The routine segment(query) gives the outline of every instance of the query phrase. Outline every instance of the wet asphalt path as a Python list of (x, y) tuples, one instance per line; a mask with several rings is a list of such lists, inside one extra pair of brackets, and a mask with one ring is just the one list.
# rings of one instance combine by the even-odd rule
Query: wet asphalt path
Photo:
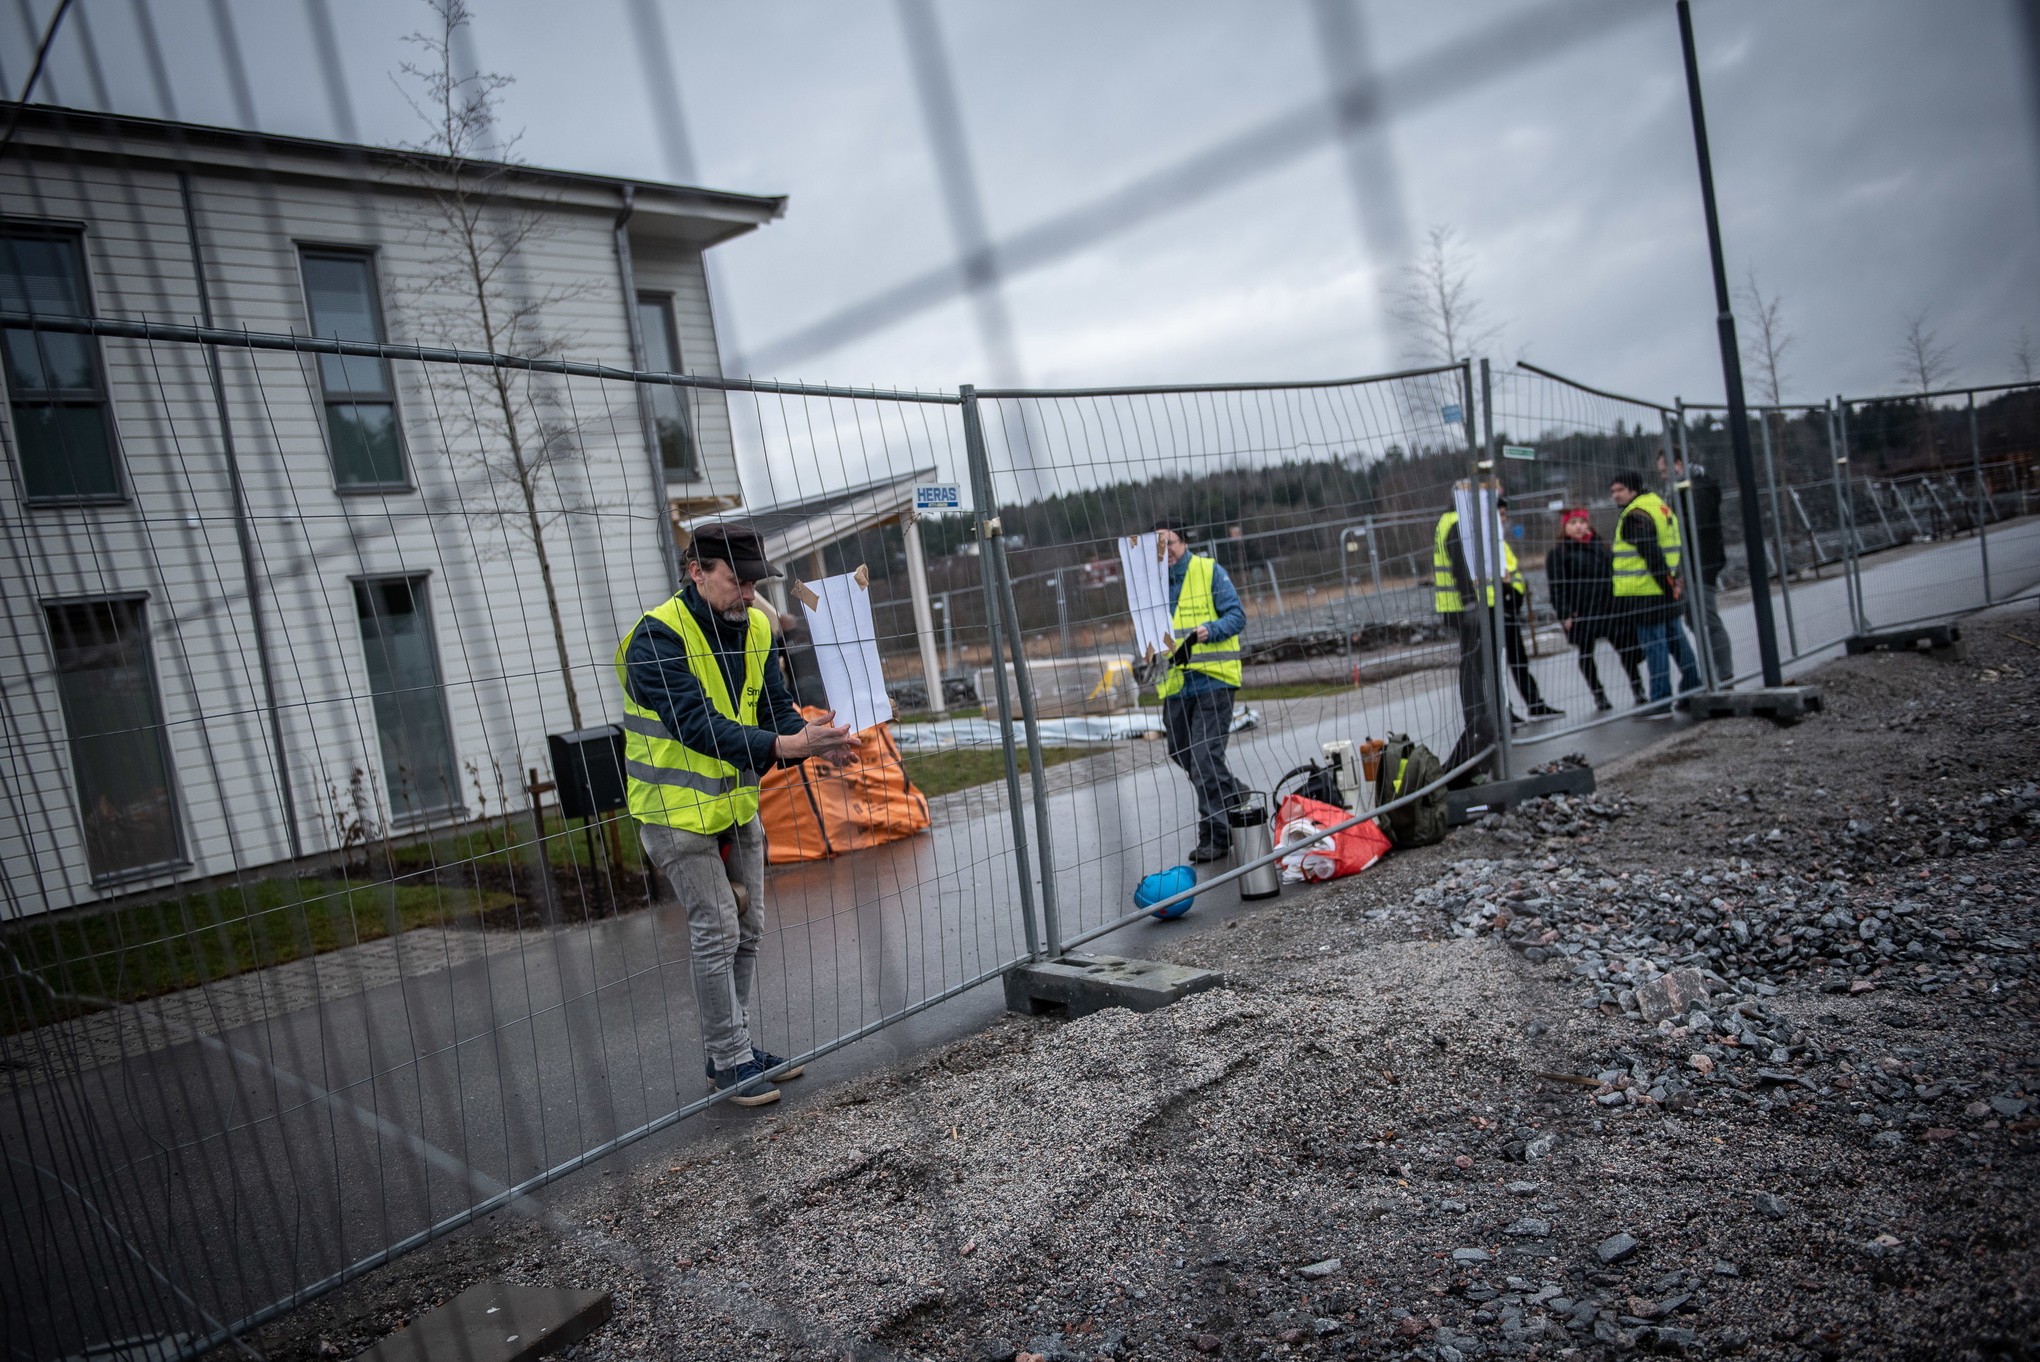
[[(14, 1086), (0, 1123), (9, 1172), (0, 1197), (0, 1242), (8, 1245), (0, 1344), (35, 1355), (75, 1351), (87, 1341), (155, 1332), (150, 1322), (179, 1317), (193, 1333), (250, 1311), (702, 1095), (684, 919), (665, 909), (532, 936), (524, 947), (63, 1078)], [(930, 833), (871, 851), (773, 871), (756, 1009), (765, 1045), (796, 1054), (986, 973), (1023, 954), (1008, 812), (999, 793), (951, 797)], [(1055, 888), (1065, 935), (1118, 917), (1141, 875), (1178, 863), (1189, 842), (1190, 791), (1174, 767), (1139, 751), (1089, 760), (1049, 801)], [(1441, 669), (1323, 698), (1263, 703), (1264, 727), (1234, 737), (1230, 765), (1246, 784), (1264, 790), (1327, 741), (1406, 729), (1444, 754), (1458, 731), (1454, 675)], [(1887, 553), (1863, 568), (1874, 624), (1982, 604), (1977, 544), (1966, 540)], [(817, 1061), (787, 1099), (812, 1100), (829, 1082), (977, 1030), (1001, 1011), (996, 980)], [(1569, 717), (1524, 729), (1519, 766), (1577, 751), (1603, 763), (1690, 722), (1626, 719), (1538, 743), (1541, 734), (1592, 715), (1569, 651), (1533, 663), (1541, 686)], [(1248, 911), (1281, 911), (1283, 898), (1243, 906), (1230, 886), (1215, 890), (1178, 923), (1136, 922), (1087, 948), (1137, 956), (1161, 940)], [(1994, 530), (1989, 543), (1999, 599), (2040, 582), (2040, 520)], [(1793, 615), (1805, 646), (1849, 633), (1844, 585), (1836, 578), (1793, 586)], [(629, 1158), (669, 1158), (675, 1146), (758, 1113), (717, 1107), (633, 1146)], [(1755, 666), (1750, 606), (1725, 606), (1740, 668)], [(1612, 653), (1602, 651), (1602, 672), (1624, 691)]]

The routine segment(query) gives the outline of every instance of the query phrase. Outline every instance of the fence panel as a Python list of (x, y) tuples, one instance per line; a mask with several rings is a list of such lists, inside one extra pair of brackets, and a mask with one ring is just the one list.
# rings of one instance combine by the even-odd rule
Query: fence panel
[[(639, 614), (673, 590), (667, 491), (633, 386), (671, 387), (672, 377), (369, 345), (346, 347), (125, 323), (11, 319), (10, 341), (97, 334), (115, 377), (126, 495), (82, 506), (7, 487), (5, 901), (0, 1110), (0, 1337), (9, 1356), (78, 1356), (125, 1338), (182, 1356), (706, 1105), (685, 913), (654, 890), (632, 821), (620, 811), (565, 818), (548, 739), (622, 718), (613, 654)], [(856, 854), (772, 864), (749, 1011), (758, 1044), (799, 1059), (824, 1052), (982, 982), (1031, 951), (1008, 787), (995, 783), (920, 802), (880, 741), (864, 753), (900, 794), (876, 808), (840, 776), (781, 792), (817, 814), (774, 843), (774, 857), (810, 854), (827, 826), (908, 833), (918, 804), (933, 826)], [(724, 383), (733, 422), (780, 509), (746, 512), (788, 545), (805, 532), (835, 572), (865, 568), (874, 594), (909, 597), (897, 507), (828, 493), (960, 467), (956, 400)], [(367, 435), (359, 410), (335, 411), (319, 366), (339, 358), (393, 368), (402, 442), (366, 451), (391, 463), (375, 487), (346, 485)], [(881, 652), (919, 659), (918, 631), (892, 611), (879, 617)], [(987, 654), (982, 611), (952, 623), (958, 652)], [(688, 492), (709, 507), (740, 489), (695, 485)], [(7, 449), (9, 473), (47, 451)]]
[[(1457, 367), (1373, 380), (1323, 385), (987, 394), (980, 403), (988, 466), (1050, 762), (1041, 814), (1054, 862), (1043, 905), (1056, 914), (1048, 944), (1081, 941), (1128, 914), (1140, 878), (1181, 862), (1202, 843), (1227, 837), (1222, 812), (1229, 782), (1214, 775), (1202, 798), (1171, 755), (1190, 760), (1184, 743), (1165, 737), (1169, 717), (1136, 639), (1120, 548), (1167, 516), (1183, 520), (1193, 552), (1213, 558), (1240, 598), (1242, 671), (1225, 763), (1242, 788), (1271, 796), (1291, 769), (1324, 755), (1324, 744), (1407, 732), (1445, 758), (1462, 736), (1458, 629), (1435, 611), (1432, 563), (1435, 530), (1456, 482), (1471, 473), (1473, 429), (1465, 369)], [(1076, 740), (1063, 716), (1117, 708), (1112, 722), (1151, 741), (1092, 746)], [(1140, 672), (1140, 685), (1093, 695), (1095, 678)]]

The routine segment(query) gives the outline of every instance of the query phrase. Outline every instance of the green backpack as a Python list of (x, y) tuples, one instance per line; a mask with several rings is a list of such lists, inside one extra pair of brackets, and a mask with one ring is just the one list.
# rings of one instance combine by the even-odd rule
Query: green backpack
[[(1377, 808), (1440, 779), (1445, 770), (1427, 746), (1413, 742), (1406, 734), (1391, 734), (1385, 739), (1386, 747), (1381, 754), (1374, 795)], [(1444, 840), (1448, 830), (1447, 796), (1442, 786), (1424, 797), (1380, 816), (1376, 823), (1397, 848), (1432, 845)]]

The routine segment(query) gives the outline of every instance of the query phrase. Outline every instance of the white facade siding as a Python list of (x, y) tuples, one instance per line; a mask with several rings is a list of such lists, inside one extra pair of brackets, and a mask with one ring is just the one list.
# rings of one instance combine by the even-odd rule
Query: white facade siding
[[(290, 854), (222, 439), (203, 354), (195, 346), (108, 338), (101, 342), (128, 495), (123, 505), (39, 507), (24, 504), (10, 423), (0, 506), (6, 525), (0, 679), (6, 699), (0, 770), (7, 792), (0, 833), (6, 892), (0, 916), (32, 914), (187, 879), (258, 869)], [(358, 787), (381, 810), (389, 806), (352, 582), (363, 577), (424, 575), (465, 810), (523, 808), (526, 769), (550, 775), (544, 735), (572, 728), (531, 540), (516, 484), (488, 477), (476, 454), (502, 442), (477, 403), (493, 371), (394, 363), (411, 491), (375, 493), (336, 491), (315, 359), (283, 352), (222, 348), (220, 359), (253, 540), (299, 839), (306, 854), (339, 847)], [(190, 167), (194, 214), (216, 326), (267, 333), (310, 331), (297, 248), (307, 242), (372, 250), (390, 341), (438, 343), (429, 319), (460, 301), (425, 293), (432, 249), (417, 222), (428, 201), (393, 182), (348, 181), (283, 161), (264, 177)], [(573, 428), (573, 449), (544, 475), (545, 534), (584, 725), (620, 717), (611, 657), (621, 632), (666, 589), (664, 488), (655, 483), (636, 396), (629, 385), (521, 374)], [(43, 605), (57, 600), (143, 595), (187, 866), (153, 880), (95, 886), (87, 862)], [(201, 314), (175, 166), (138, 156), (127, 163), (11, 158), (0, 172), (0, 195), (13, 219), (80, 224), (98, 315), (191, 323)], [(544, 328), (566, 358), (630, 366), (628, 305), (612, 233), (617, 207), (582, 189), (546, 207), (550, 230), (523, 253), (528, 288), (559, 299), (544, 310)], [(636, 258), (639, 289), (673, 294), (683, 360), (690, 372), (720, 373), (699, 252), (659, 241)], [(726, 495), (738, 491), (726, 404), (716, 392), (694, 400), (704, 484)]]

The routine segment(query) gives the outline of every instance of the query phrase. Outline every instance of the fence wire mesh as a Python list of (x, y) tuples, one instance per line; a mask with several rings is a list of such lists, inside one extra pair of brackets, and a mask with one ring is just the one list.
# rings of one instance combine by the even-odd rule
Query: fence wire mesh
[[(1569, 509), (1612, 538), (1614, 476), (1632, 472), (1678, 507), (1686, 532), (1684, 635), (1717, 684), (1754, 668), (1742, 518), (1718, 418), (1599, 392), (1543, 372), (1454, 366), (1350, 382), (1120, 391), (888, 394), (647, 374), (593, 365), (10, 312), (6, 341), (53, 370), (84, 343), (104, 357), (120, 481), (108, 496), (89, 441), (16, 389), (8, 441), (4, 993), (0, 991), (5, 1346), (23, 1356), (74, 1356), (125, 1338), (184, 1355), (704, 1108), (687, 917), (656, 884), (629, 816), (563, 804), (574, 764), (552, 740), (606, 734), (622, 713), (613, 653), (676, 573), (671, 445), (693, 458), (696, 521), (735, 504), (714, 441), (761, 469), (764, 506), (743, 511), (791, 577), (765, 589), (797, 699), (824, 704), (797, 600), (806, 582), (861, 572), (895, 721), (869, 734), (852, 769), (769, 774), (767, 901), (750, 1014), (758, 1044), (800, 1060), (827, 1052), (1127, 921), (1135, 885), (1225, 829), (1156, 688), (1168, 674), (1140, 647), (1123, 548), (1167, 517), (1230, 579), (1244, 624), (1225, 760), (1237, 788), (1279, 798), (1328, 744), (1407, 733), (1452, 763), (1498, 740), (1490, 774), (1522, 773), (1586, 726), (1640, 713), (1619, 628), (1595, 642), (1606, 713), (1579, 663), (1579, 609), (1553, 566)], [(1934, 429), (1974, 436), (1968, 465), (1904, 463), (1887, 401), (1757, 412), (1763, 534), (1794, 659), (1917, 605), (1995, 589), (1982, 570), (1999, 526), (2015, 568), (1998, 595), (2031, 588), (2032, 389), (1934, 408)], [(1437, 532), (1466, 479), (1498, 481), (1524, 600), (1477, 642), (1438, 605)], [(1720, 572), (1703, 562), (1679, 459), (1722, 485)], [(357, 407), (332, 398), (380, 384), (402, 405), (400, 444), (378, 449)], [(911, 489), (952, 478), (968, 485), (954, 510), (915, 516)], [(1705, 586), (1719, 585), (1730, 655), (1706, 648)], [(1903, 566), (1914, 546), (1971, 535), (1980, 556), (1942, 555)], [(347, 489), (345, 472), (394, 457), (395, 480)], [(35, 482), (64, 468), (99, 484)]]
[[(46, 455), (78, 453), (18, 412), (9, 444), (5, 989), (0, 991), (7, 1174), (0, 1200), (0, 1329), (10, 1356), (63, 1356), (138, 1337), (184, 1352), (704, 1105), (686, 913), (657, 891), (626, 813), (572, 808), (556, 737), (608, 737), (622, 710), (612, 656), (637, 617), (672, 591), (671, 527), (639, 423), (638, 385), (587, 366), (514, 369), (365, 345), (338, 356), (278, 337), (217, 344), (220, 389), (188, 328), (39, 322), (5, 335), (54, 359), (78, 341), (105, 347), (126, 487), (92, 507), (66, 506), (16, 477)], [(798, 1059), (838, 1045), (984, 980), (1029, 952), (1005, 797), (979, 784), (930, 801), (912, 786), (882, 729), (847, 771), (766, 774), (771, 861), (749, 1014), (757, 1044)], [(724, 405), (783, 495), (862, 477), (888, 486), (954, 460), (955, 402), (695, 386), (693, 406)], [(331, 363), (385, 365), (405, 410), (400, 487), (336, 494), (349, 426), (330, 412)], [(896, 508), (839, 496), (779, 513), (780, 546), (808, 535), (879, 594), (909, 595)], [(877, 641), (919, 665), (911, 621)], [(964, 654), (984, 649), (983, 624), (963, 619), (952, 630)]]
[[(1138, 881), (1230, 836), (1224, 807), (1245, 790), (1276, 800), (1300, 782), (1283, 779), (1336, 741), (1355, 744), (1402, 732), (1446, 755), (1462, 733), (1457, 628), (1437, 613), (1432, 577), (1436, 526), (1473, 461), (1466, 370), (1457, 366), (1377, 379), (1327, 385), (987, 394), (981, 404), (990, 473), (1036, 698), (1044, 726), (1133, 703), (1151, 742), (1114, 747), (1055, 773), (1039, 813), (1055, 855), (1043, 906), (1054, 912), (1049, 945), (1082, 940), (1126, 916)], [(1137, 635), (1125, 550), (1164, 519), (1183, 523), (1189, 558), (1209, 558), (1239, 601), (1238, 688), (1201, 721), (1186, 696), (1169, 701)], [(1198, 750), (1221, 747), (1223, 771), (1203, 769)], [(1192, 733), (1192, 721), (1216, 725), (1215, 734)]]

